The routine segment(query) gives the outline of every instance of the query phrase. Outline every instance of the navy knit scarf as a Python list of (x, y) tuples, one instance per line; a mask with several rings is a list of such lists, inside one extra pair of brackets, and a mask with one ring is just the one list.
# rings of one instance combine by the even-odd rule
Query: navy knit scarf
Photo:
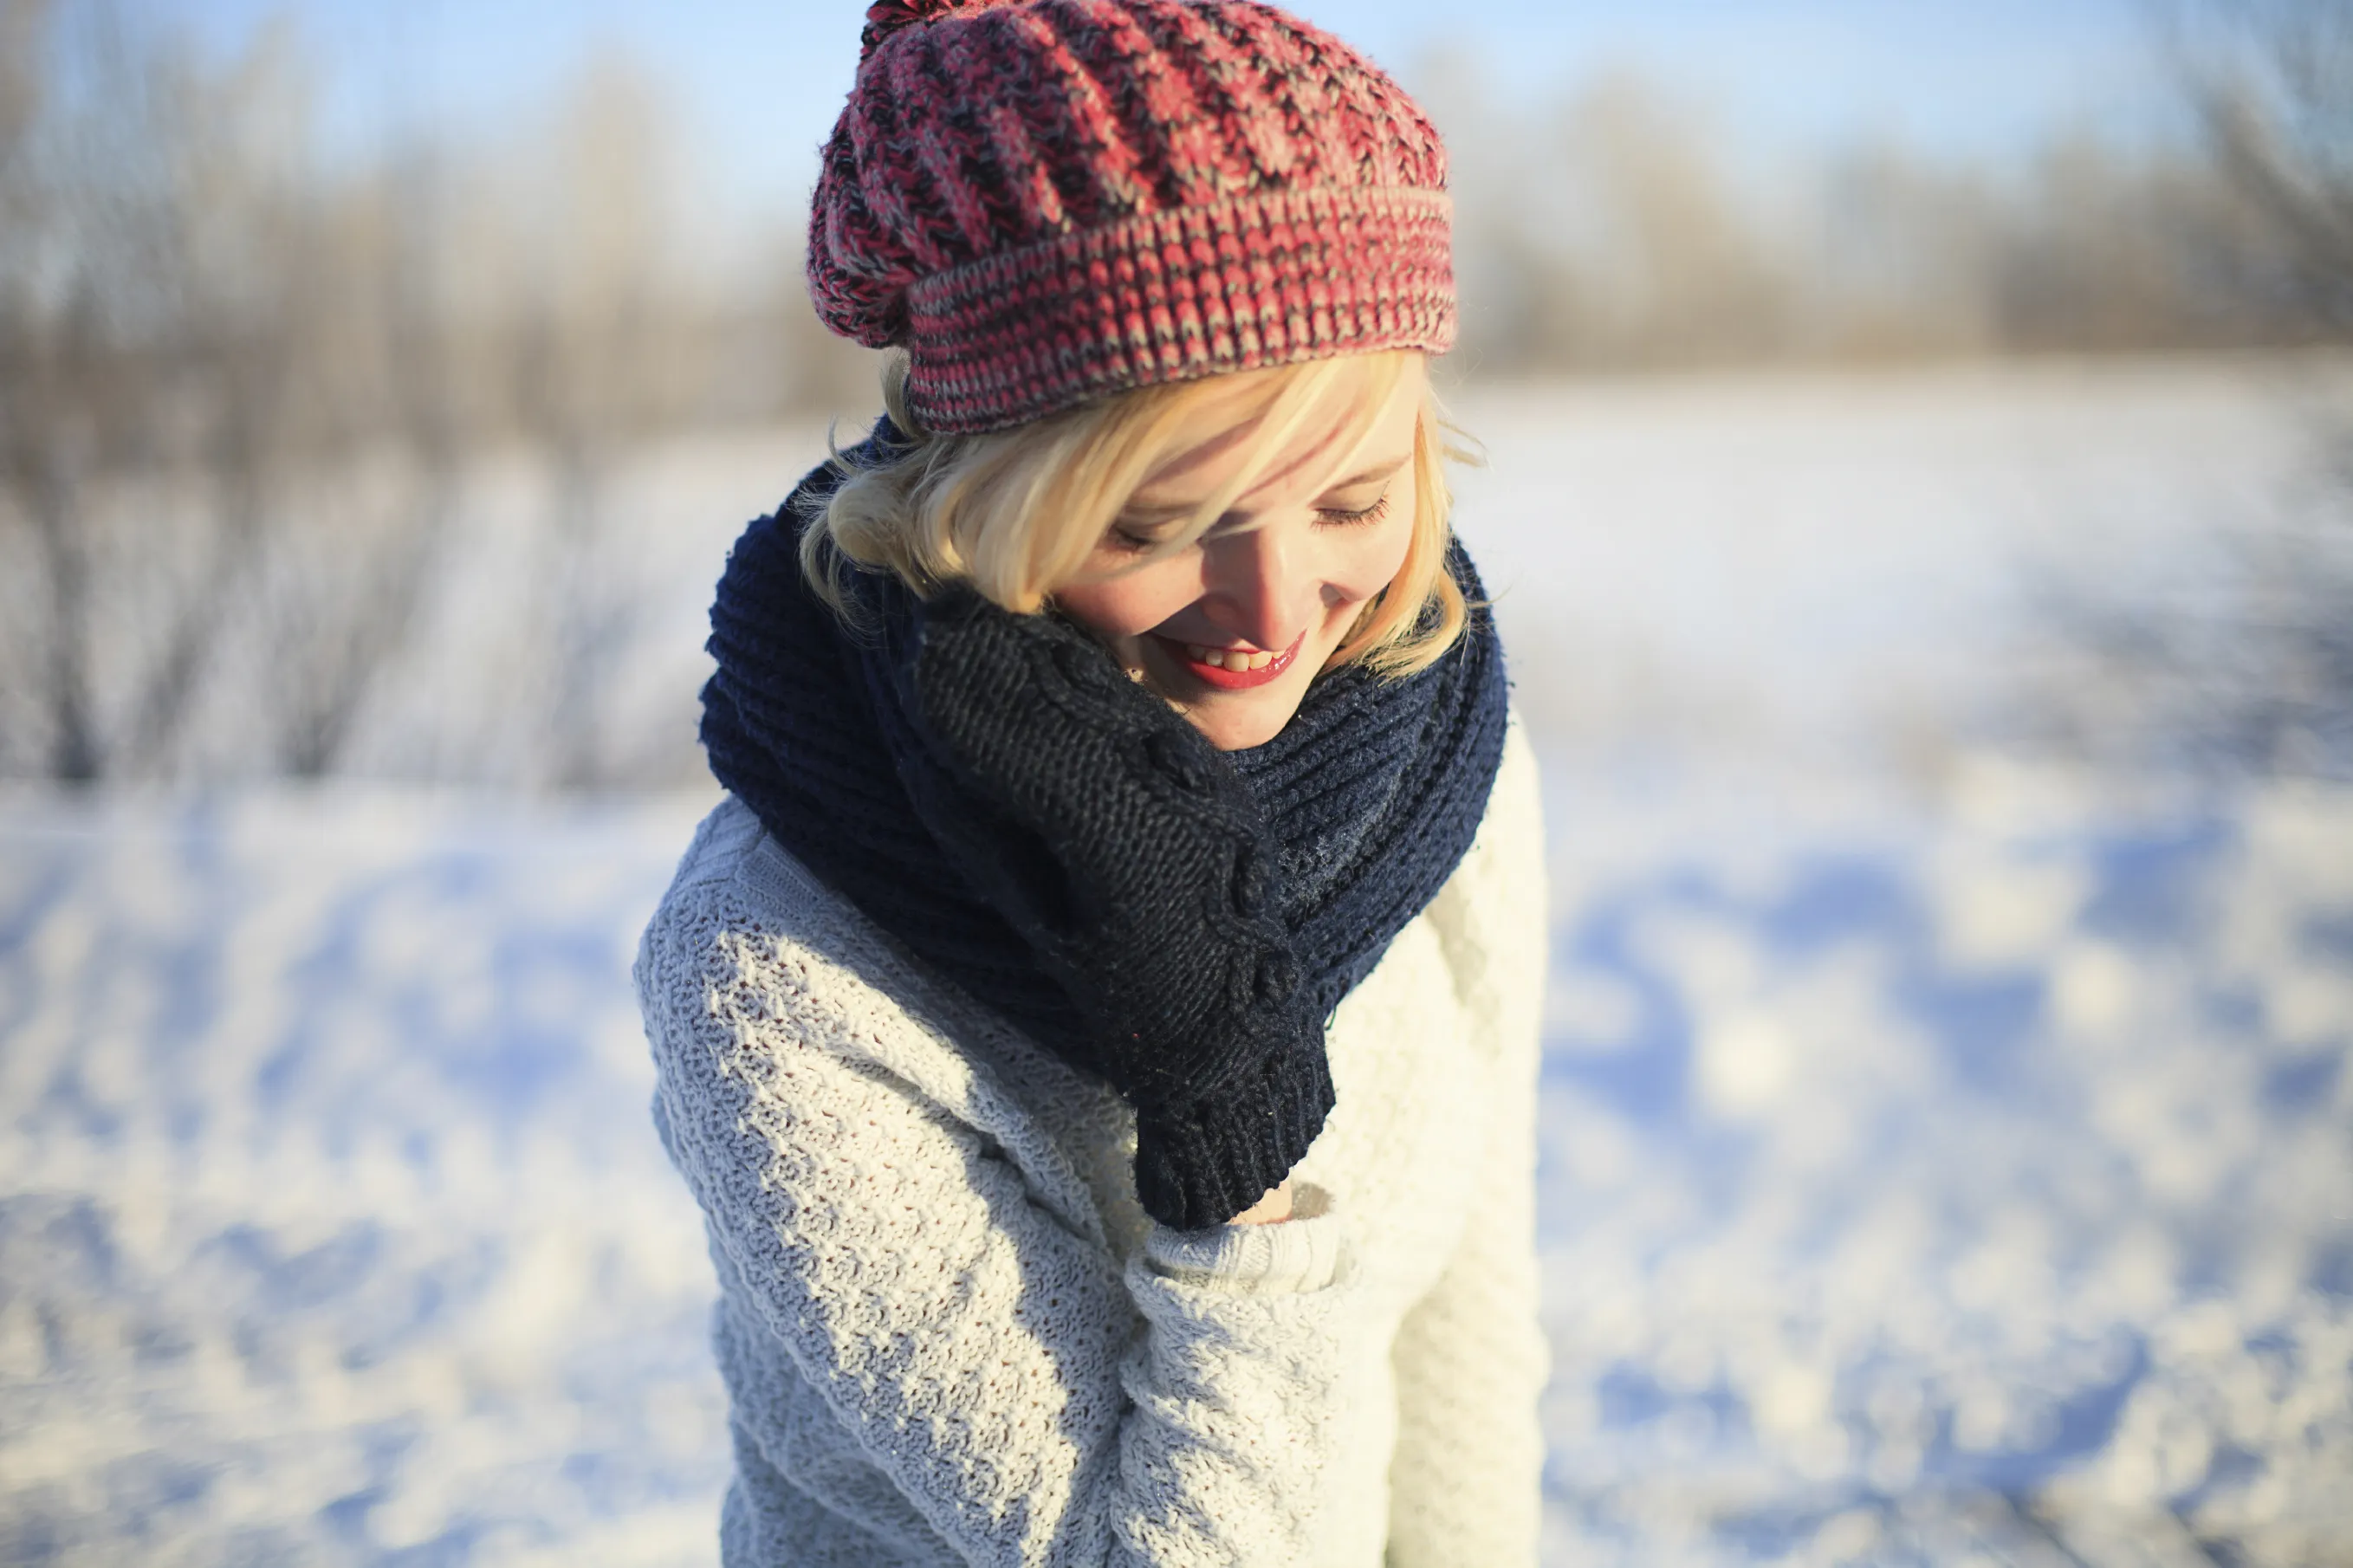
[[(1082, 629), (1053, 614), (1018, 616), (961, 588), (922, 601), (886, 574), (858, 574), (850, 585), (869, 630), (852, 633), (807, 588), (798, 568), (798, 531), (839, 478), (830, 466), (813, 471), (777, 512), (753, 523), (733, 550), (714, 603), (702, 734), (713, 773), (795, 856), (929, 965), (1070, 1063), (1109, 1082), (1137, 1112), (1136, 1187), (1145, 1211), (1177, 1229), (1222, 1224), (1282, 1180), (1314, 1139), (1335, 1101), (1323, 1034), (1331, 1013), (1446, 880), (1473, 839), (1501, 757), (1506, 705), (1502, 654), (1469, 563), (1457, 547), (1449, 564), (1475, 607), (1461, 639), (1429, 669), (1392, 681), (1351, 667), (1318, 677), (1284, 731), (1262, 746), (1222, 754)], [(896, 433), (885, 421), (849, 461), (877, 462)]]

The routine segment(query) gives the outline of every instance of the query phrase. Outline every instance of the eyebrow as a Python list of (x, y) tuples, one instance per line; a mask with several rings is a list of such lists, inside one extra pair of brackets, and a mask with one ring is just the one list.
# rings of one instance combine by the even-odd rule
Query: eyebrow
[(1324, 492), (1345, 489), (1375, 479), (1392, 477), (1410, 460), (1413, 455), (1409, 450), (1391, 459), (1379, 463), (1355, 475), (1324, 487)]

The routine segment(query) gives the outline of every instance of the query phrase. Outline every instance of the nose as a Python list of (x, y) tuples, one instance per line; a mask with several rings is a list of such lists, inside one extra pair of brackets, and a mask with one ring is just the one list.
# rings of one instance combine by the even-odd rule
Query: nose
[(1207, 547), (1202, 612), (1220, 630), (1261, 650), (1281, 651), (1312, 625), (1316, 612), (1320, 586), (1313, 562), (1314, 551), (1280, 524), (1271, 522), (1212, 540)]

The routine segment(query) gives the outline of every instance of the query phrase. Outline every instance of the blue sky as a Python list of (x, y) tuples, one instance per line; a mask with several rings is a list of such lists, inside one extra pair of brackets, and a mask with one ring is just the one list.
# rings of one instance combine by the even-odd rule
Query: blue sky
[[(1642, 4), (1484, 0), (1475, 7), (1421, 0), (1307, 0), (1294, 8), (1369, 52), (1407, 80), (1437, 47), (1469, 54), (1505, 94), (1530, 100), (1606, 67), (1636, 67), (1705, 110), (1744, 143), (1792, 149), (1856, 132), (1899, 136), (1921, 150), (1998, 159), (2059, 125), (2086, 125), (2130, 135), (2158, 116), (2144, 0), (1654, 0)], [(816, 151), (851, 79), (862, 9), (856, 0), (130, 0), (141, 14), (227, 53), (274, 16), (290, 19), (326, 75), (324, 120), (337, 141), (362, 145), (406, 120), (488, 133), (545, 105), (567, 76), (602, 50), (632, 57), (666, 89), (713, 201), (780, 212), (796, 208), (813, 174)]]

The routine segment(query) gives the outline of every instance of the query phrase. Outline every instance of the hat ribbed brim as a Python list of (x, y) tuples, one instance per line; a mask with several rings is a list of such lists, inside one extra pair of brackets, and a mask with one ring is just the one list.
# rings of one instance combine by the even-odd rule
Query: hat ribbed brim
[(917, 281), (908, 292), (909, 407), (935, 434), (972, 433), (1011, 426), (1131, 388), (1345, 354), (1409, 348), (1443, 353), (1456, 332), (1449, 198), (1444, 191), (1420, 187), (1328, 186), (1263, 191), (1144, 215), (980, 258)]

